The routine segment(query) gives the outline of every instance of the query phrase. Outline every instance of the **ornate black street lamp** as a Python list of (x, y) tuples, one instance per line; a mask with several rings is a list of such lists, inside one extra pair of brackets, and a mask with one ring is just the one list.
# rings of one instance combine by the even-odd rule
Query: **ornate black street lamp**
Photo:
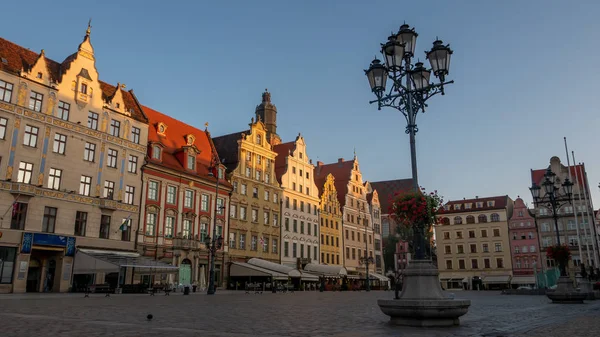
[[(368, 244), (367, 237), (368, 235), (367, 230), (368, 224), (368, 220), (364, 219), (362, 219), (364, 223), (365, 227), (365, 255), (359, 258), (359, 263), (360, 265), (364, 265), (366, 270), (366, 282), (365, 287), (366, 291), (370, 291), (370, 282), (369, 269), (369, 265), (374, 263), (374, 259), (368, 255)], [(361, 218), (359, 214), (358, 219), (359, 224), (361, 219)]]
[[(375, 95), (377, 99), (368, 103), (377, 103), (379, 111), (383, 107), (389, 107), (399, 110), (404, 116), (407, 123), (405, 132), (409, 134), (410, 144), (413, 188), (419, 192), (415, 138), (418, 128), (416, 122), (417, 115), (420, 111), (424, 112), (427, 106), (426, 101), (438, 93), (444, 94), (444, 86), (455, 81), (445, 81), (449, 71), (450, 59), (453, 51), (439, 39), (433, 42), (431, 50), (424, 52), (431, 66), (428, 70), (421, 61), (412, 64), (418, 34), (408, 24), (403, 24), (397, 33), (390, 35), (386, 43), (381, 45), (381, 52), (385, 60), (383, 65), (379, 59), (375, 58), (365, 73), (368, 79), (371, 90)], [(417, 229), (414, 235), (415, 259), (425, 259), (425, 254), (423, 228)], [(440, 83), (431, 83), (430, 78), (432, 72)], [(389, 78), (391, 85), (386, 85)]]
[[(557, 210), (561, 208), (564, 205), (571, 204), (571, 199), (573, 187), (573, 183), (567, 177), (561, 185), (563, 189), (562, 193), (559, 193), (560, 189), (561, 188), (557, 187), (556, 175), (549, 166), (544, 175), (544, 180), (541, 187), (534, 182), (530, 188), (535, 206), (538, 207), (543, 207), (551, 209), (554, 221), (556, 234), (557, 244), (561, 246), (558, 223), (558, 215)], [(559, 263), (560, 275), (562, 276), (566, 276), (566, 267), (563, 263)], [(542, 197), (540, 194), (543, 188), (544, 193)]]
[(214, 294), (216, 289), (215, 284), (215, 268), (216, 252), (222, 247), (223, 243), (223, 237), (216, 234), (217, 216), (221, 210), (225, 208), (224, 206), (219, 207), (218, 203), (219, 181), (220, 179), (218, 171), (220, 169), (214, 168), (209, 169), (209, 176), (214, 176), (216, 179), (215, 206), (215, 212), (213, 220), (212, 240), (211, 236), (207, 236), (205, 240), (206, 247), (209, 252), (210, 262), (209, 281), (209, 285), (207, 290), (207, 294), (210, 295)]

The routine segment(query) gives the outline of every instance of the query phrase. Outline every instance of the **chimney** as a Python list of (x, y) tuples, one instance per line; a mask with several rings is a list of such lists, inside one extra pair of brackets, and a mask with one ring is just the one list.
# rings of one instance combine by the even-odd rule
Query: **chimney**
[(475, 199), (478, 199), (480, 197), (476, 196)]
[(324, 165), (325, 164), (321, 161), (317, 161), (317, 166), (319, 167)]
[(341, 163), (345, 160), (343, 158), (339, 158), (338, 161), (338, 163)]

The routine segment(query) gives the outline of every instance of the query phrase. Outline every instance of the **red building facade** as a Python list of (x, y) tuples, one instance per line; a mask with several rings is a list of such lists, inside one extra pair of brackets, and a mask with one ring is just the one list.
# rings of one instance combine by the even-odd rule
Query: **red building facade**
[(509, 221), (509, 236), (511, 253), (513, 270), (513, 277), (510, 283), (514, 286), (529, 285), (535, 285), (534, 270), (541, 271), (539, 238), (538, 238), (535, 219), (533, 218), (523, 200), (520, 197), (515, 200), (513, 214)]

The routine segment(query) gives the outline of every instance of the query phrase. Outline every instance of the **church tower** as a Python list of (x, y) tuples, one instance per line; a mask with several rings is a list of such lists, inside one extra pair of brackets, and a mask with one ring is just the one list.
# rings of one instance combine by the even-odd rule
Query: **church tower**
[(264, 123), (267, 131), (267, 137), (271, 145), (274, 146), (280, 144), (281, 140), (276, 131), (277, 127), (276, 116), (277, 118), (277, 109), (275, 105), (271, 103), (271, 95), (266, 88), (262, 95), (262, 100), (261, 104), (257, 106), (255, 111), (257, 120), (259, 120)]

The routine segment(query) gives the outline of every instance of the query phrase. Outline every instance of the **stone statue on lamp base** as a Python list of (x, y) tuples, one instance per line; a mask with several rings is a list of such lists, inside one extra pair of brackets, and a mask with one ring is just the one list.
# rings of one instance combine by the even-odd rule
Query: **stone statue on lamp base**
[(578, 289), (574, 288), (572, 280), (567, 276), (560, 276), (558, 280), (556, 289), (547, 291), (547, 297), (552, 300), (552, 303), (567, 304), (582, 304), (589, 294), (587, 292), (583, 292)]
[(398, 325), (420, 327), (445, 327), (459, 325), (459, 318), (467, 313), (470, 305), (470, 300), (450, 299), (442, 291), (439, 280), (437, 267), (429, 260), (413, 260), (405, 271), (402, 292), (398, 299), (384, 300), (378, 300), (378, 304), (383, 313), (390, 316), (390, 322)]

